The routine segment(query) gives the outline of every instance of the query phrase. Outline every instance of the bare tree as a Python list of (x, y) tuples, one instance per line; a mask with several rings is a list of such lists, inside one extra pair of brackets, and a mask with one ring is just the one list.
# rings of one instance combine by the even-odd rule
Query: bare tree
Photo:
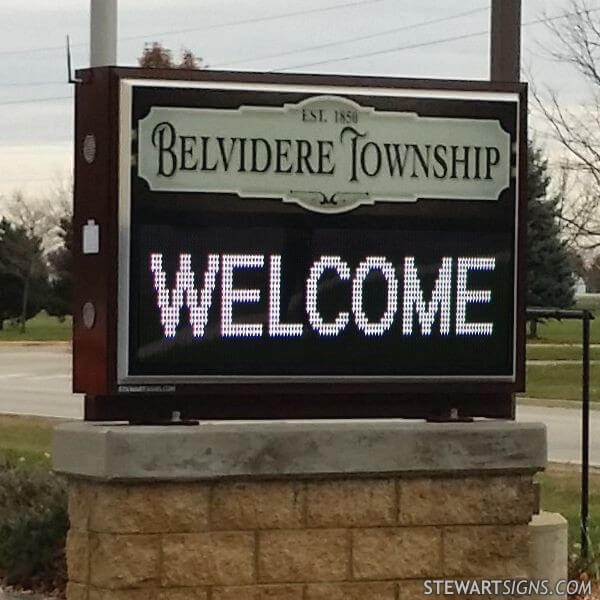
[(47, 266), (44, 258), (43, 237), (47, 232), (49, 225), (47, 213), (32, 202), (26, 200), (22, 193), (15, 193), (10, 201), (9, 208), (10, 219), (4, 218), (0, 224), (0, 274), (14, 278), (20, 282), (19, 286), (21, 298), (19, 319), (21, 331), (25, 332), (25, 324), (29, 313), (32, 289), (40, 282), (47, 282)]
[(57, 234), (56, 230), (60, 217), (60, 209), (55, 208), (51, 202), (51, 198), (35, 199), (30, 197), (26, 197), (22, 192), (18, 191), (12, 195), (7, 204), (7, 215), (10, 221), (27, 232), (30, 237), (40, 239), (44, 245), (51, 244), (54, 238)]
[(45, 235), (43, 236), (44, 248), (46, 252), (50, 253), (64, 246), (65, 232), (72, 227), (73, 211), (73, 202), (74, 184), (72, 178), (63, 178), (57, 177), (54, 184), (39, 205), (46, 214), (46, 222), (47, 230)]
[(552, 135), (564, 149), (566, 158), (561, 165), (563, 184), (570, 188), (569, 202), (561, 207), (560, 217), (570, 238), (581, 248), (589, 250), (600, 248), (600, 16), (597, 6), (592, 6), (588, 0), (570, 0), (562, 18), (546, 18), (544, 23), (553, 36), (553, 47), (548, 50), (553, 59), (572, 66), (584, 81), (588, 90), (586, 98), (575, 106), (565, 105), (555, 90), (548, 88), (542, 91), (533, 84), (531, 88), (535, 106), (548, 123)]
[[(0, 320), (17, 317), (23, 332), (27, 319), (37, 313), (43, 305), (48, 309), (56, 303), (52, 297), (54, 290), (52, 283), (69, 279), (72, 231), (73, 197), (73, 180), (58, 177), (43, 197), (29, 197), (17, 190), (9, 199), (3, 199), (4, 216), (0, 221), (0, 307)], [(69, 293), (70, 287), (62, 295), (66, 297)], [(63, 306), (67, 304), (65, 299), (61, 298)], [(62, 270), (57, 272), (59, 264)]]
[(73, 193), (74, 183), (72, 177), (66, 178), (62, 178), (57, 176), (48, 194), (43, 203), (46, 204), (48, 212), (52, 219), (57, 222), (66, 217), (72, 217), (73, 211)]

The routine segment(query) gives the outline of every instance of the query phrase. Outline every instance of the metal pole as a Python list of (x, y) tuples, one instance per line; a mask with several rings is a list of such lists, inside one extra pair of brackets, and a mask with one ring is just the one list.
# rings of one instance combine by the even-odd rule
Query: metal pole
[(491, 33), (490, 56), (490, 81), (519, 82), (520, 78), (521, 32), (521, 0), (491, 0)]
[(590, 358), (589, 354), (590, 346), (590, 315), (588, 311), (584, 311), (583, 317), (582, 364), (582, 452), (581, 497), (581, 511), (580, 515), (581, 523), (581, 554), (582, 558), (587, 559), (588, 555), (588, 526), (589, 504), (589, 440), (590, 418), (590, 395), (589, 391), (590, 377)]
[(90, 37), (90, 67), (111, 66), (117, 65), (117, 0), (91, 0)]

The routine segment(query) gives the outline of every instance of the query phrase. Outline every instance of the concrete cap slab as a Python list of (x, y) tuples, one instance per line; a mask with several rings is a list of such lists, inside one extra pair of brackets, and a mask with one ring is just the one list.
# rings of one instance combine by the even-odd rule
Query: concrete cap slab
[(209, 480), (229, 477), (248, 478), (316, 477), (329, 475), (456, 474), (461, 473), (534, 472), (544, 468), (547, 460), (546, 431), (544, 424), (503, 421), (478, 421), (471, 423), (430, 423), (401, 420), (355, 420), (351, 421), (323, 421), (203, 422), (196, 426), (137, 426), (83, 422), (61, 424), (54, 430), (53, 457), (55, 471), (73, 476), (107, 480), (178, 480)]
[(568, 522), (565, 517), (558, 513), (554, 513), (542, 511), (540, 513), (533, 516), (529, 526), (535, 528), (557, 528), (562, 529), (568, 527)]

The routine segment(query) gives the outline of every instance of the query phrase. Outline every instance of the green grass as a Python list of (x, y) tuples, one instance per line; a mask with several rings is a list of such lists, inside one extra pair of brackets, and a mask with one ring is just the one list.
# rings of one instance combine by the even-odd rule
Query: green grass
[(0, 415), (0, 464), (8, 463), (21, 465), (25, 467), (37, 465), (41, 463), (49, 464), (51, 448), (52, 428), (59, 420), (31, 417)]
[[(582, 344), (582, 322), (579, 320), (567, 320), (559, 321), (552, 319), (539, 324), (538, 327), (538, 339), (534, 340), (529, 340), (541, 344), (545, 343), (566, 344)], [(592, 320), (590, 330), (590, 339), (592, 344), (600, 344), (600, 323)], [(600, 319), (600, 312), (598, 318)]]
[[(582, 378), (580, 365), (536, 365), (529, 363), (527, 367), (526, 396), (537, 398), (546, 398), (579, 401), (581, 397), (581, 384)], [(600, 368), (591, 368), (590, 395), (591, 401), (596, 402), (600, 401)]]
[[(581, 476), (578, 469), (555, 468), (551, 467), (545, 472), (536, 476), (541, 485), (541, 506), (544, 511), (561, 513), (567, 520), (569, 525), (569, 553), (571, 557), (571, 563), (575, 563), (574, 556), (579, 554), (580, 531), (579, 517), (580, 511), (580, 486)], [(600, 577), (600, 474), (591, 472), (590, 477), (589, 531), (590, 537), (589, 541), (590, 555), (595, 572), (589, 573)]]
[(4, 327), (0, 332), (0, 341), (67, 341), (71, 339), (72, 335), (72, 319), (69, 315), (62, 322), (56, 317), (52, 317), (41, 311), (38, 315), (27, 321), (25, 333), (21, 333), (19, 325), (6, 321), (4, 323)]
[[(570, 343), (577, 344), (581, 344), (582, 340), (582, 323), (578, 320), (567, 320), (559, 321), (551, 319), (539, 324), (538, 329), (538, 339), (533, 341), (541, 344), (545, 343), (566, 344)], [(600, 294), (586, 294), (588, 295), (578, 297), (575, 308), (592, 310), (598, 312), (598, 318), (600, 322)], [(600, 344), (600, 323), (592, 320), (591, 327), (591, 343)]]

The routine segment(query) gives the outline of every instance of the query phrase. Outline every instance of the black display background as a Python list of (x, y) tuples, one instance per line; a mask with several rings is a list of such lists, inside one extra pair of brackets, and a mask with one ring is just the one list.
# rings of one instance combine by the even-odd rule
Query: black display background
[[(513, 376), (514, 341), (515, 180), (497, 202), (424, 199), (415, 203), (380, 203), (340, 215), (320, 215), (278, 200), (242, 199), (230, 194), (152, 193), (132, 168), (132, 200), (130, 286), (129, 375), (189, 376), (224, 375), (257, 376), (311, 376), (319, 380), (335, 375), (439, 377), (458, 376)], [(304, 308), (304, 291), (310, 265), (322, 255), (340, 255), (354, 271), (365, 256), (386, 256), (396, 267), (399, 284), (399, 308), (392, 328), (382, 336), (366, 336), (351, 322), (343, 333), (335, 338), (320, 336), (310, 328)], [(217, 282), (205, 338), (193, 339), (184, 308), (179, 330), (174, 340), (164, 340), (150, 266), (150, 253), (163, 252), (169, 287), (173, 288), (179, 253), (190, 253), (198, 287), (202, 285), (208, 253), (265, 254), (265, 268), (235, 271), (234, 286), (261, 288), (261, 303), (234, 306), (234, 321), (264, 323), (262, 338), (222, 338), (220, 334), (220, 276)], [(429, 297), (443, 257), (495, 256), (496, 266), (494, 273), (470, 272), (469, 289), (492, 289), (492, 303), (468, 307), (467, 321), (494, 321), (493, 336), (454, 336), (454, 319), (449, 337), (440, 335), (437, 319), (431, 336), (422, 336), (416, 319), (412, 336), (402, 335), (402, 275), (405, 256), (415, 256), (426, 301)], [(235, 108), (242, 104), (271, 105), (298, 101), (314, 94), (205, 91), (183, 89), (139, 88), (134, 91), (133, 127), (154, 105)], [(346, 97), (381, 110), (415, 111), (424, 116), (497, 118), (515, 141), (517, 106), (506, 103), (474, 101), (449, 101), (380, 97)], [(304, 322), (304, 335), (299, 338), (272, 338), (268, 336), (268, 258), (270, 254), (282, 254), (282, 322)], [(351, 312), (350, 297), (351, 283), (324, 277), (321, 286), (335, 284), (319, 294), (319, 307), (325, 316), (344, 310)], [(367, 312), (375, 321), (383, 309), (385, 285), (377, 278), (366, 283)], [(451, 313), (455, 315), (455, 296)]]

